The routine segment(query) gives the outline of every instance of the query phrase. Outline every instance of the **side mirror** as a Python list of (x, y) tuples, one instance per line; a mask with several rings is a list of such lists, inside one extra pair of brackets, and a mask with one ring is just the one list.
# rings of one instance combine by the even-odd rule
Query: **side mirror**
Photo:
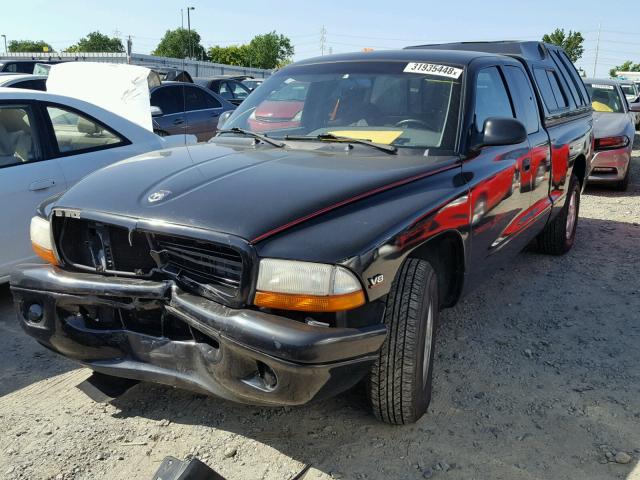
[(151, 116), (153, 117), (162, 116), (163, 114), (163, 113), (160, 107), (151, 105), (153, 106), (150, 107), (151, 111)]
[(640, 112), (640, 102), (629, 103), (629, 108), (631, 112)]
[(222, 129), (224, 126), (224, 124), (232, 114), (234, 110), (227, 110), (220, 115), (218, 121), (218, 129)]
[(478, 136), (473, 149), (478, 149), (485, 146), (498, 146), (518, 144), (527, 141), (527, 132), (525, 127), (519, 120), (512, 118), (492, 117), (484, 121), (483, 130)]

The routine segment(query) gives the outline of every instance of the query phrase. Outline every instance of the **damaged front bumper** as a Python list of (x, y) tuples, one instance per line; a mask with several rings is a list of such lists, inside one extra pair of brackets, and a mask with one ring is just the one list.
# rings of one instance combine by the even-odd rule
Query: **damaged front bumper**
[(245, 403), (260, 405), (296, 405), (333, 395), (351, 387), (366, 375), (386, 336), (384, 324), (360, 328), (337, 328), (311, 325), (263, 312), (246, 309), (232, 309), (180, 290), (171, 280), (160, 282), (69, 272), (47, 265), (22, 266), (11, 277), (11, 288), (19, 318), (25, 331), (45, 346), (98, 372), (113, 376), (165, 384)]

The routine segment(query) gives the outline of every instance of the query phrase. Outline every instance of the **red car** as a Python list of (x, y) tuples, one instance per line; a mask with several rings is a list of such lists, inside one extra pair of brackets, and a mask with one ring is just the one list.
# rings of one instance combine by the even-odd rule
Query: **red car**
[(299, 82), (291, 82), (279, 90), (275, 91), (256, 107), (255, 111), (251, 115), (248, 120), (251, 130), (259, 132), (287, 128), (295, 128), (300, 125), (301, 115), (307, 92), (308, 83)]

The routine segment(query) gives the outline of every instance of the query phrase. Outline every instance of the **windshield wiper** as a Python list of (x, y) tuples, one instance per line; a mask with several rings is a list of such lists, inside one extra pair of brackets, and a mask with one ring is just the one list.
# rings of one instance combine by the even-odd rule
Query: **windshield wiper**
[(381, 143), (373, 142), (369, 140), (335, 135), (330, 133), (325, 133), (314, 136), (285, 136), (283, 140), (306, 140), (329, 141), (348, 143), (355, 143), (370, 146), (390, 154), (397, 154), (397, 147), (390, 145)]
[(279, 148), (283, 148), (285, 145), (285, 143), (277, 141), (266, 136), (249, 130), (242, 129), (237, 127), (232, 127), (234, 128), (228, 129), (218, 130), (217, 134), (228, 133), (232, 133), (239, 134), (247, 136), (252, 137), (266, 143)]

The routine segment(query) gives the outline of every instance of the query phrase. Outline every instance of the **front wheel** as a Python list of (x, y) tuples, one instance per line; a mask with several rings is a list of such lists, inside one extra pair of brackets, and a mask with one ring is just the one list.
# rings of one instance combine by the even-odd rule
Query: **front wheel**
[(387, 298), (384, 322), (387, 327), (387, 337), (369, 375), (368, 384), (368, 395), (374, 415), (381, 421), (396, 425), (412, 423), (416, 421), (427, 411), (431, 398), (435, 335), (439, 311), (438, 294), (438, 285), (436, 272), (428, 261), (410, 258), (406, 260), (392, 286)]
[(538, 237), (538, 247), (541, 252), (554, 255), (560, 255), (569, 251), (574, 244), (576, 233), (579, 214), (580, 196), (580, 184), (576, 176), (572, 174), (567, 193), (565, 204), (560, 213), (548, 224)]

